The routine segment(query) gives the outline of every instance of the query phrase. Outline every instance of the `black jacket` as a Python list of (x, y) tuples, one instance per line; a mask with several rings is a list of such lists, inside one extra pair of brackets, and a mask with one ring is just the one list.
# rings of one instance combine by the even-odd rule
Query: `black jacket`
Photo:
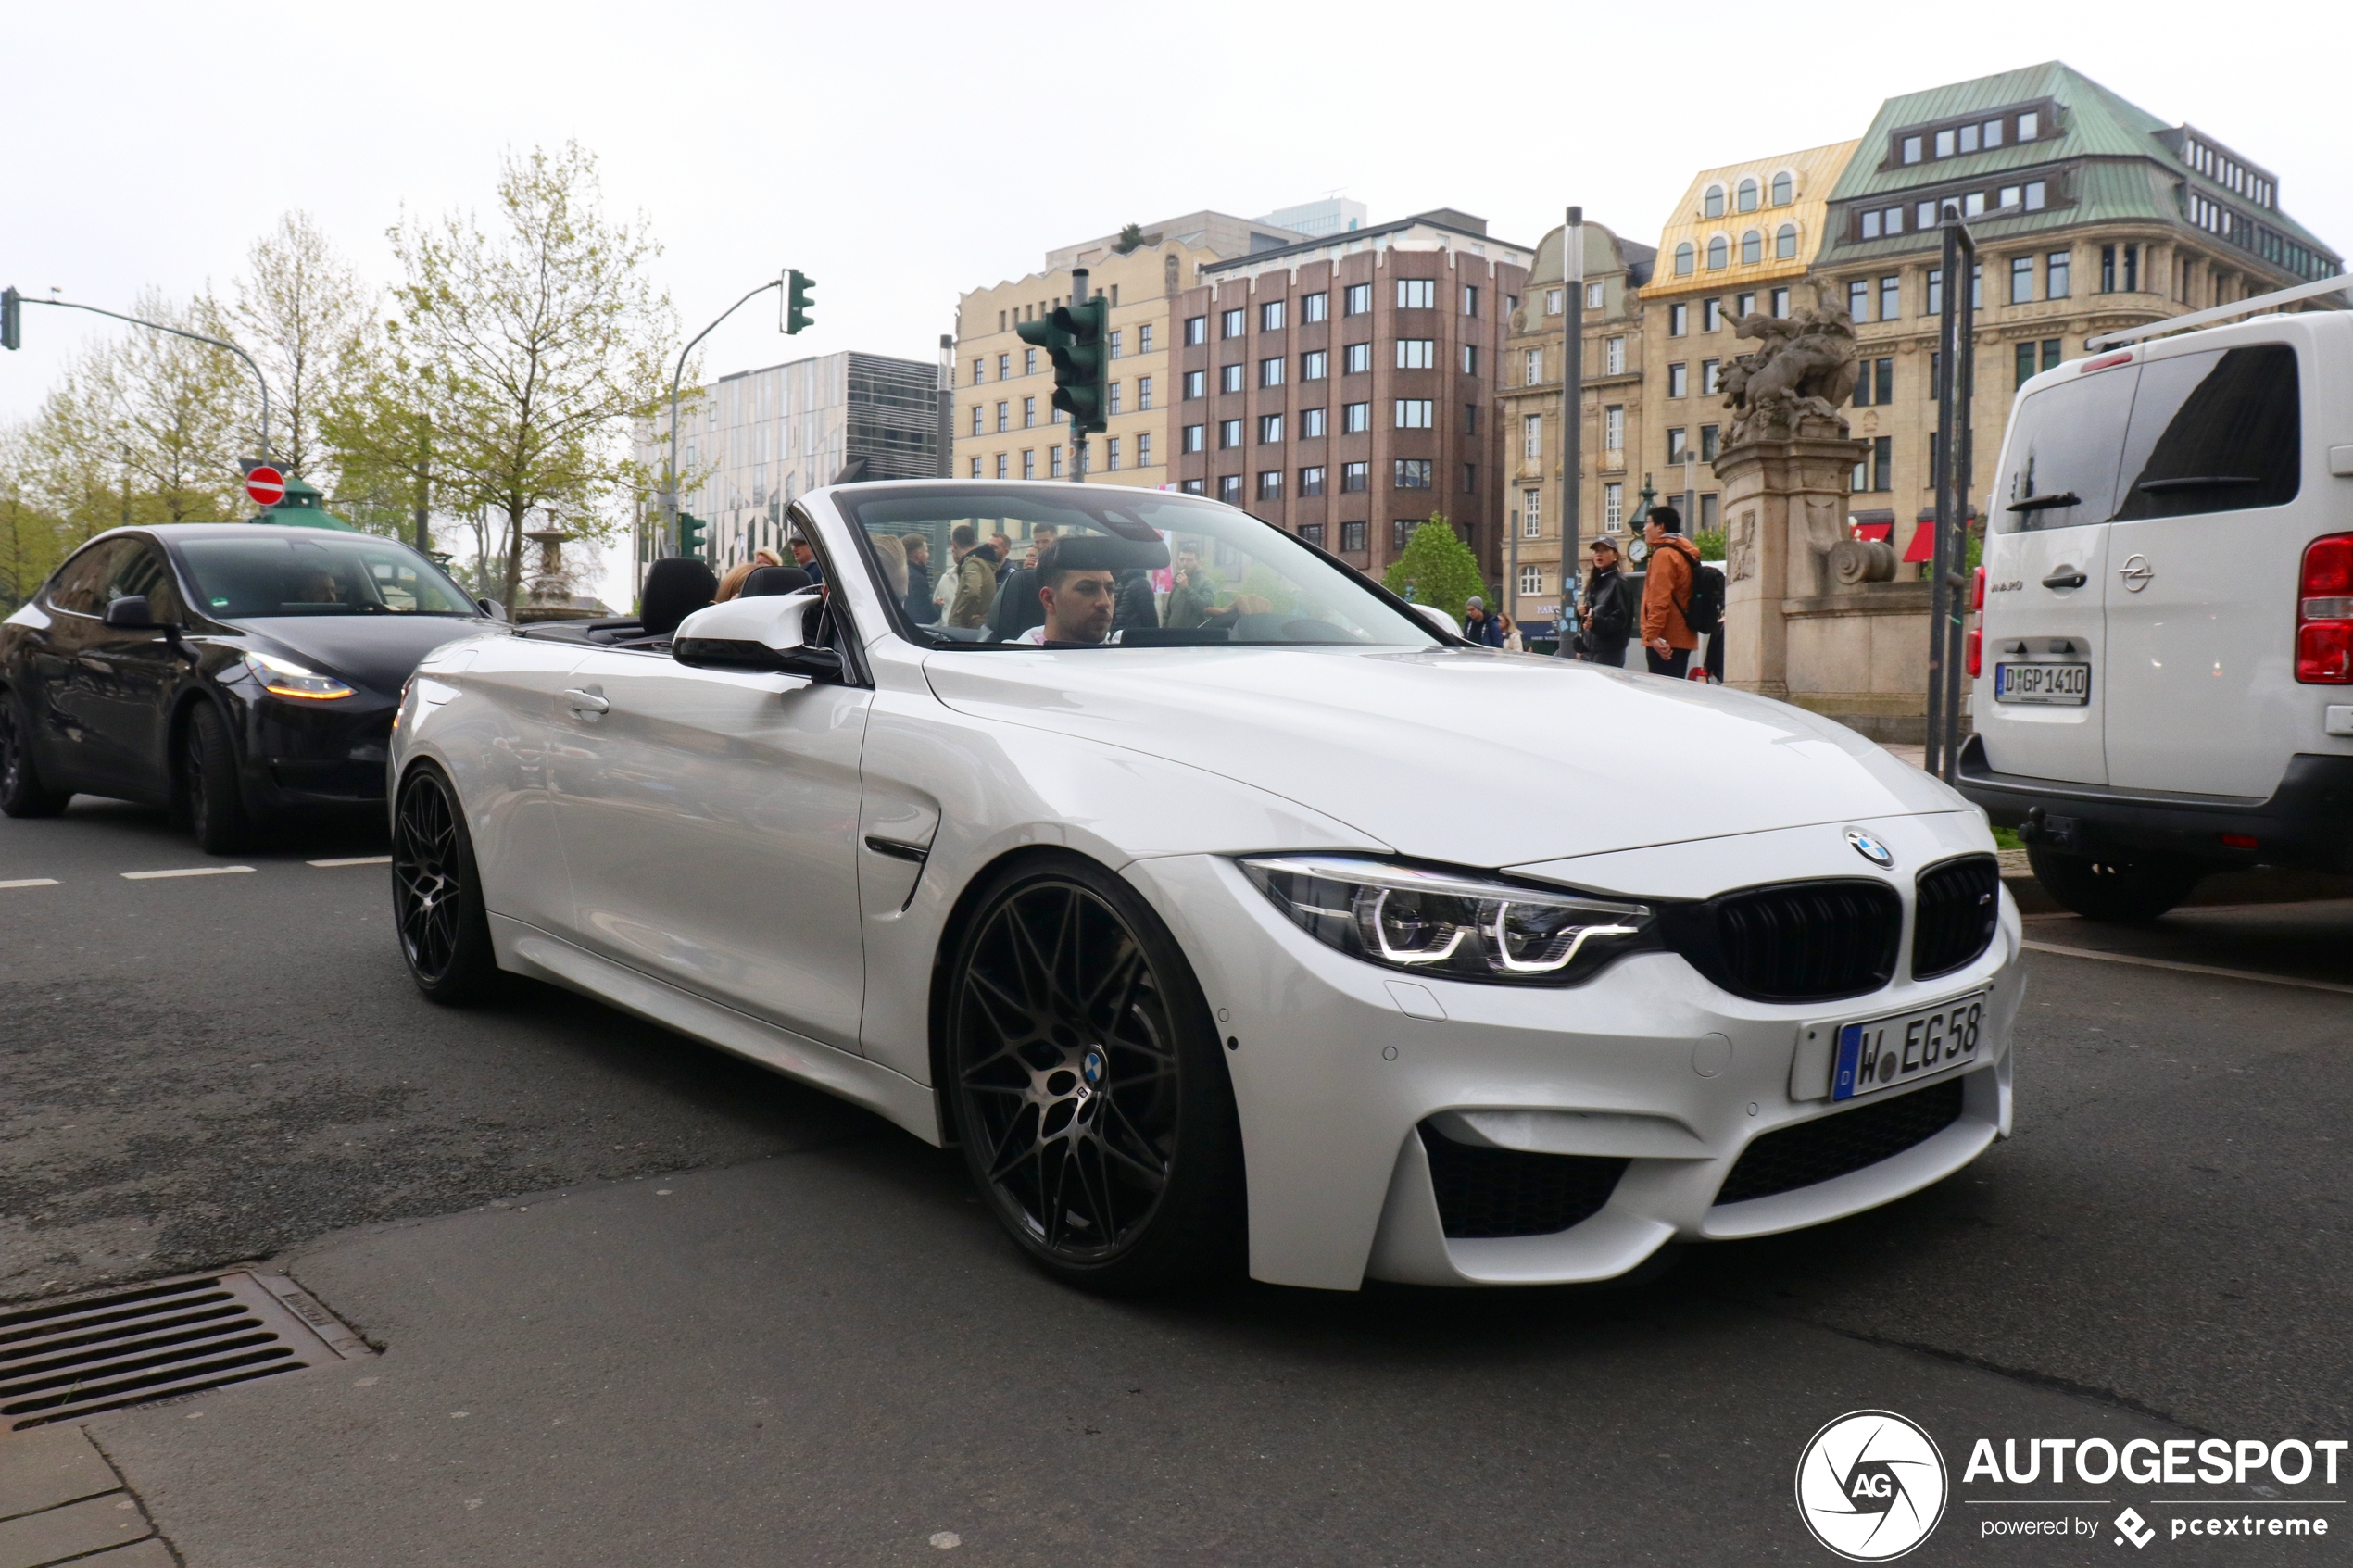
[(1148, 572), (1136, 568), (1119, 575), (1111, 631), (1115, 634), (1132, 629), (1154, 629), (1159, 623), (1156, 600)]
[(1633, 629), (1634, 615), (1623, 577), (1617, 567), (1592, 570), (1589, 574), (1585, 597), (1585, 629), (1590, 636), (1605, 639), (1628, 636)]
[(910, 619), (917, 625), (929, 624), (937, 619), (940, 612), (933, 598), (933, 586), (928, 564), (911, 562), (907, 564), (908, 588), (903, 602)]

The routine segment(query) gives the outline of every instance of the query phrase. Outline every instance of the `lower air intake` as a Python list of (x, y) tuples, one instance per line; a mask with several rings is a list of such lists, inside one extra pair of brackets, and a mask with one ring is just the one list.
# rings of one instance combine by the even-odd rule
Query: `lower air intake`
[(1556, 1234), (1591, 1217), (1604, 1206), (1629, 1162), (1627, 1159), (1544, 1154), (1464, 1145), (1447, 1138), (1427, 1123), (1419, 1128), (1445, 1236), (1457, 1239), (1508, 1237)]
[(1717, 1204), (1735, 1203), (1803, 1188), (1867, 1168), (1924, 1142), (1959, 1119), (1964, 1104), (1963, 1080), (1957, 1077), (1925, 1088), (1818, 1118), (1761, 1135), (1747, 1147), (1718, 1194)]

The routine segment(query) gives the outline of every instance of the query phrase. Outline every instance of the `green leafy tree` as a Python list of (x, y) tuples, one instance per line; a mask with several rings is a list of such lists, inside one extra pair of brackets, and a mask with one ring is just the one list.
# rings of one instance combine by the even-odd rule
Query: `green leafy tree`
[(1474, 595), (1486, 596), (1491, 605), (1499, 603), (1484, 582), (1475, 555), (1442, 515), (1435, 515), (1416, 527), (1406, 546), (1385, 574), (1384, 584), (1392, 592), (1441, 608), (1459, 621), (1464, 617), (1466, 600)]
[(0, 610), (12, 611), (25, 602), (64, 556), (69, 541), (78, 542), (66, 521), (44, 506), (35, 492), (29, 429), (21, 422), (0, 427)]
[[(199, 302), (212, 334), (238, 343), (255, 357), (270, 384), (271, 398), (271, 458), (284, 471), (301, 475), (328, 495), (340, 491), (333, 449), (321, 432), (325, 418), (350, 381), (364, 371), (369, 333), (376, 312), (376, 299), (305, 212), (283, 214), (274, 231), (250, 247), (246, 273), (234, 282), (228, 303)], [(253, 429), (245, 439), (250, 451), (260, 452), (258, 388), (239, 365), (238, 393), (242, 412)]]

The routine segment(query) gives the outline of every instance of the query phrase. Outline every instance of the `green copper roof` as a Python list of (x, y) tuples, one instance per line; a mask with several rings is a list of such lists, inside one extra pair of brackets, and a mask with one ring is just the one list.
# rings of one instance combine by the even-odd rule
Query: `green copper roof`
[(322, 494), (296, 474), (286, 479), (283, 498), (278, 504), (259, 509), (251, 521), (255, 523), (310, 527), (350, 532), (361, 532), (345, 519), (324, 510)]

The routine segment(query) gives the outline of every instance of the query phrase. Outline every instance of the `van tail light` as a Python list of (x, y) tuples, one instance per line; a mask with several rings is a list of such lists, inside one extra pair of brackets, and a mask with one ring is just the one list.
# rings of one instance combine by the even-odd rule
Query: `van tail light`
[(1985, 569), (1981, 565), (1973, 571), (1970, 608), (1974, 612), (1982, 612), (1984, 608), (1987, 580)]
[(2296, 680), (2301, 684), (2353, 684), (2353, 533), (2319, 537), (2309, 544), (2302, 556), (2298, 594), (2296, 649)]
[(1982, 671), (1983, 633), (1982, 628), (1972, 628), (1966, 633), (1965, 649), (1966, 672), (1970, 679), (1980, 678)]

